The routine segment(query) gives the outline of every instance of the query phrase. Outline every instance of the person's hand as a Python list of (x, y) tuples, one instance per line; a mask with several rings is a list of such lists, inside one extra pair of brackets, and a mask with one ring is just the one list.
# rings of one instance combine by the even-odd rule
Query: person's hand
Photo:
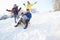
[(25, 6), (24, 2), (23, 5)]
[(11, 10), (6, 9), (6, 11), (10, 12)]
[(36, 4), (38, 2), (33, 3)]
[(8, 11), (8, 9), (5, 10)]
[(20, 8), (21, 10), (21, 7)]

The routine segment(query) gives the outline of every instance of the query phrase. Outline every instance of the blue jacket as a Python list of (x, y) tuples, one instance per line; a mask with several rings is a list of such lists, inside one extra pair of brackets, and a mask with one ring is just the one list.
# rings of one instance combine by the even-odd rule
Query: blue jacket
[(25, 14), (29, 19), (30, 20), (32, 16), (32, 14), (30, 13), (25, 13)]
[(13, 9), (14, 11), (14, 15), (17, 15), (18, 13), (17, 8), (19, 7), (15, 7)]

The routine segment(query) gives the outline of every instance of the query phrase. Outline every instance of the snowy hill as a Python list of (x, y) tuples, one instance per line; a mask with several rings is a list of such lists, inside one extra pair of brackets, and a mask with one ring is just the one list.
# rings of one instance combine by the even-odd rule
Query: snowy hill
[(23, 27), (19, 26), (15, 28), (14, 25), (14, 19), (13, 18), (9, 18), (5, 20), (1, 20), (0, 23), (0, 40), (60, 40), (60, 11), (56, 11), (58, 12), (49, 12), (51, 13), (47, 12), (43, 13), (38, 13), (32, 14), (33, 16), (31, 20), (31, 24), (29, 25), (27, 29), (23, 29)]

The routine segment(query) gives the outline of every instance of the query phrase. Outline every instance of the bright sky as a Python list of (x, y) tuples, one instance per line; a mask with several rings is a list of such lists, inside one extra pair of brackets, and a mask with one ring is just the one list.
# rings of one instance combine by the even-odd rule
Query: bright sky
[[(23, 3), (26, 3), (28, 0), (0, 0), (0, 14), (7, 13), (6, 10), (6, 9), (10, 9), (14, 6), (12, 5), (16, 3), (19, 7), (25, 8), (23, 6)], [(33, 7), (36, 8), (37, 10), (44, 11), (52, 10), (53, 6), (53, 0), (29, 0), (32, 4), (33, 3), (37, 1), (37, 4)]]

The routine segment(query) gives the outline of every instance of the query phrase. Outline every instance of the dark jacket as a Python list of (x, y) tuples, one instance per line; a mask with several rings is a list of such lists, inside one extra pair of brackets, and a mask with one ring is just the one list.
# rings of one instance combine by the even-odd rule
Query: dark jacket
[(25, 13), (25, 14), (28, 18), (30, 20), (32, 16), (32, 14), (30, 13)]

